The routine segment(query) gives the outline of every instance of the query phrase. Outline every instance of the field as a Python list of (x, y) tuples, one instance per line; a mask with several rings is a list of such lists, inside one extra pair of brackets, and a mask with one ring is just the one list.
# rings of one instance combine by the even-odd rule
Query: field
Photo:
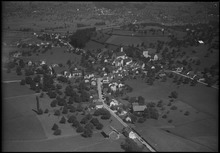
[[(128, 94), (129, 97), (142, 95), (146, 100), (146, 102), (158, 102), (159, 100), (163, 100), (163, 104), (164, 110), (157, 108), (159, 112), (160, 116), (158, 120), (154, 120), (152, 119), (148, 120), (144, 123), (139, 123), (135, 124), (135, 129), (141, 133), (146, 133), (142, 134), (148, 138), (149, 138), (150, 133), (155, 133), (151, 131), (149, 133), (145, 131), (150, 131), (150, 129), (145, 127), (151, 126), (149, 127), (159, 128), (159, 133), (152, 136), (152, 139), (155, 139), (155, 142), (159, 142), (161, 138), (160, 133), (164, 133), (167, 129), (169, 132), (167, 138), (172, 137), (179, 137), (181, 143), (186, 140), (181, 139), (187, 139), (187, 141), (193, 141), (194, 145), (203, 145), (211, 150), (217, 150), (217, 146), (218, 124), (217, 120), (218, 108), (217, 110), (218, 102), (218, 92), (216, 89), (210, 88), (200, 84), (194, 87), (187, 85), (182, 85), (178, 86), (171, 83), (168, 78), (167, 82), (163, 82), (155, 81), (154, 85), (150, 86), (140, 80), (130, 80), (125, 83), (129, 84), (133, 88), (133, 92)], [(170, 102), (168, 97), (172, 91), (177, 91), (179, 96), (170, 107), (166, 105)], [(163, 148), (162, 150), (173, 151), (176, 149), (171, 147), (173, 143), (172, 141), (169, 141), (170, 144), (166, 143), (167, 144), (158, 144), (158, 148), (166, 145), (167, 148)], [(170, 110), (171, 106), (175, 106), (177, 106), (177, 110)], [(167, 115), (166, 120), (160, 117), (165, 114)], [(190, 112), (188, 116), (184, 115), (186, 111)], [(202, 141), (198, 141), (201, 136), (203, 139)], [(172, 123), (167, 122), (172, 119)], [(188, 148), (187, 147), (182, 149), (184, 150)], [(168, 136), (170, 135), (176, 135), (174, 136)], [(165, 130), (164, 132), (160, 130)]]
[(128, 46), (133, 44), (135, 47), (137, 44), (141, 44), (142, 42), (140, 38), (136, 37), (131, 37), (133, 36), (129, 37), (125, 36), (119, 36), (113, 35), (105, 42), (108, 43), (118, 45), (123, 45)]

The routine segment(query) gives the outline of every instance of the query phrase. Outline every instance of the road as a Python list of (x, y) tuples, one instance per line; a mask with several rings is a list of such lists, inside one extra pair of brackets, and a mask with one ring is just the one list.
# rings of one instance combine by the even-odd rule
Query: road
[(156, 150), (152, 148), (150, 144), (149, 144), (144, 140), (135, 132), (132, 130), (133, 129), (128, 126), (130, 125), (128, 125), (119, 117), (110, 109), (108, 105), (104, 102), (101, 88), (101, 82), (102, 78), (98, 78), (97, 81), (97, 85), (98, 93), (100, 101), (102, 101), (103, 105), (103, 107), (109, 111), (124, 127), (126, 127), (130, 128), (132, 132), (134, 132), (136, 136), (137, 139), (152, 152), (156, 152)]
[(11, 83), (20, 82), (22, 80), (12, 80), (8, 81), (2, 81), (2, 83)]
[[(169, 71), (179, 75), (184, 77), (189, 78), (192, 80), (194, 80), (192, 78), (188, 76), (175, 71)], [(209, 85), (206, 83), (202, 82), (198, 80), (197, 82), (202, 83), (200, 84)], [(214, 88), (218, 90), (219, 88), (215, 86), (210, 86), (213, 88)]]

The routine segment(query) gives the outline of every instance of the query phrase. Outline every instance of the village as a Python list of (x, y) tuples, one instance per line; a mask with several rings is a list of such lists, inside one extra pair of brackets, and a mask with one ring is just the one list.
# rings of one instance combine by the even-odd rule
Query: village
[[(101, 5), (97, 3), (95, 7), (78, 3), (74, 8), (74, 18), (82, 22), (76, 22), (76, 30), (71, 30), (72, 25), (67, 22), (71, 15), (64, 16), (61, 12), (55, 19), (64, 22), (65, 28), (57, 28), (52, 27), (35, 30), (36, 26), (28, 30), (24, 28), (14, 32), (11, 27), (7, 27), (11, 35), (17, 36), (12, 39), (7, 35), (2, 44), (4, 50), (2, 60), (4, 99), (7, 103), (4, 107), (6, 118), (4, 126), (10, 127), (6, 132), (4, 137), (7, 150), (29, 150), (35, 142), (37, 150), (55, 151), (64, 149), (66, 151), (99, 151), (103, 150), (118, 151), (142, 151), (147, 152), (189, 150), (206, 151), (215, 150), (215, 142), (212, 147), (207, 147), (210, 143), (202, 141), (203, 147), (199, 142), (198, 138), (202, 132), (212, 136), (215, 130), (215, 122), (213, 118), (216, 114), (214, 104), (219, 83), (218, 76), (218, 59), (213, 59), (217, 55), (218, 43), (218, 30), (216, 22), (189, 24), (184, 22), (176, 24), (178, 20), (176, 14), (172, 17), (165, 13), (165, 9), (155, 14), (144, 9), (140, 11), (136, 8), (143, 8), (139, 4), (135, 4), (135, 8), (129, 8), (131, 3), (122, 8), (106, 4)], [(62, 7), (69, 8), (66, 3), (54, 5), (58, 10), (48, 9), (32, 12), (30, 16), (40, 17), (43, 11), (50, 12), (40, 21), (46, 21), (51, 12), (57, 12)], [(51, 142), (60, 140), (67, 143), (74, 142), (72, 146), (60, 147)], [(28, 147), (23, 140), (36, 140)], [(146, 12), (153, 22), (144, 22)], [(87, 18), (97, 21), (90, 24), (83, 21)], [(146, 7), (157, 7), (149, 3)], [(188, 5), (178, 8), (178, 10), (184, 9)], [(209, 121), (203, 123), (199, 122), (206, 119)], [(20, 142), (24, 148), (18, 148)], [(205, 103), (210, 100), (210, 107)], [(22, 37), (16, 37), (22, 32)], [(188, 127), (190, 133), (185, 132)], [(23, 120), (22, 114), (26, 114)], [(12, 138), (16, 142), (10, 142)]]

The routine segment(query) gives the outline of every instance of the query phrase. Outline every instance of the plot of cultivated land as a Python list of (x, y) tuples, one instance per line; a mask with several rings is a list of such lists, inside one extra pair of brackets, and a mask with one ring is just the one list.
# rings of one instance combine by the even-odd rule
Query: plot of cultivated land
[(136, 127), (136, 129), (151, 145), (155, 147), (157, 151), (196, 151), (212, 151), (212, 150), (205, 146), (181, 137), (171, 134), (159, 129), (148, 126), (146, 126), (144, 131), (142, 128)]
[[(76, 151), (81, 148), (98, 144), (99, 143), (101, 143), (106, 140), (105, 139), (102, 134), (98, 133), (96, 133), (90, 138), (84, 138), (81, 136), (80, 135), (76, 136), (64, 137), (46, 140), (34, 141), (8, 141), (3, 143), (4, 148), (2, 149), (5, 151), (28, 151), (26, 152), (33, 151)], [(107, 144), (110, 144), (108, 143), (110, 142), (106, 141)]]
[(12, 99), (3, 100), (3, 122), (4, 140), (24, 140), (41, 139), (45, 139), (46, 137), (43, 129), (41, 124), (37, 118), (35, 114), (31, 109), (34, 108), (36, 109), (36, 100), (35, 96), (26, 96), (24, 97), (19, 97)]
[(118, 45), (124, 45), (126, 46), (134, 44), (135, 47), (137, 44), (141, 44), (143, 41), (138, 37), (133, 37), (119, 36), (113, 35), (105, 42), (108, 43)]
[[(66, 48), (65, 47), (59, 48), (61, 47), (55, 47), (50, 50), (49, 50), (45, 53), (44, 54), (40, 53), (39, 52), (39, 56), (37, 56), (33, 54), (33, 55), (28, 57), (24, 57), (24, 59), (32, 60), (34, 61), (45, 60), (47, 64), (52, 64), (57, 63), (55, 64), (63, 63), (61, 64), (66, 65), (66, 63), (69, 59), (70, 60), (77, 62), (80, 61), (81, 57), (82, 56), (71, 53), (67, 52), (64, 53), (64, 51), (66, 51)], [(51, 53), (52, 51), (52, 55)]]
[(5, 98), (9, 98), (17, 96), (21, 96), (25, 95), (34, 94), (35, 92), (31, 90), (27, 87), (25, 86), (21, 86), (20, 83), (3, 83), (2, 85), (3, 93), (3, 97)]

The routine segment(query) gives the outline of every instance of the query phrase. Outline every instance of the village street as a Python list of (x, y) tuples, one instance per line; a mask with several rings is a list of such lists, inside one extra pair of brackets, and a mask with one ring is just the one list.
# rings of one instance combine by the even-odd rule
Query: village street
[(132, 131), (135, 135), (138, 140), (152, 152), (156, 152), (156, 150), (151, 147), (150, 144), (149, 144), (145, 141), (135, 132), (119, 117), (110, 109), (108, 105), (104, 102), (101, 88), (101, 82), (102, 78), (97, 78), (97, 88), (100, 101), (102, 101), (104, 108), (108, 110), (122, 125), (132, 130)]

